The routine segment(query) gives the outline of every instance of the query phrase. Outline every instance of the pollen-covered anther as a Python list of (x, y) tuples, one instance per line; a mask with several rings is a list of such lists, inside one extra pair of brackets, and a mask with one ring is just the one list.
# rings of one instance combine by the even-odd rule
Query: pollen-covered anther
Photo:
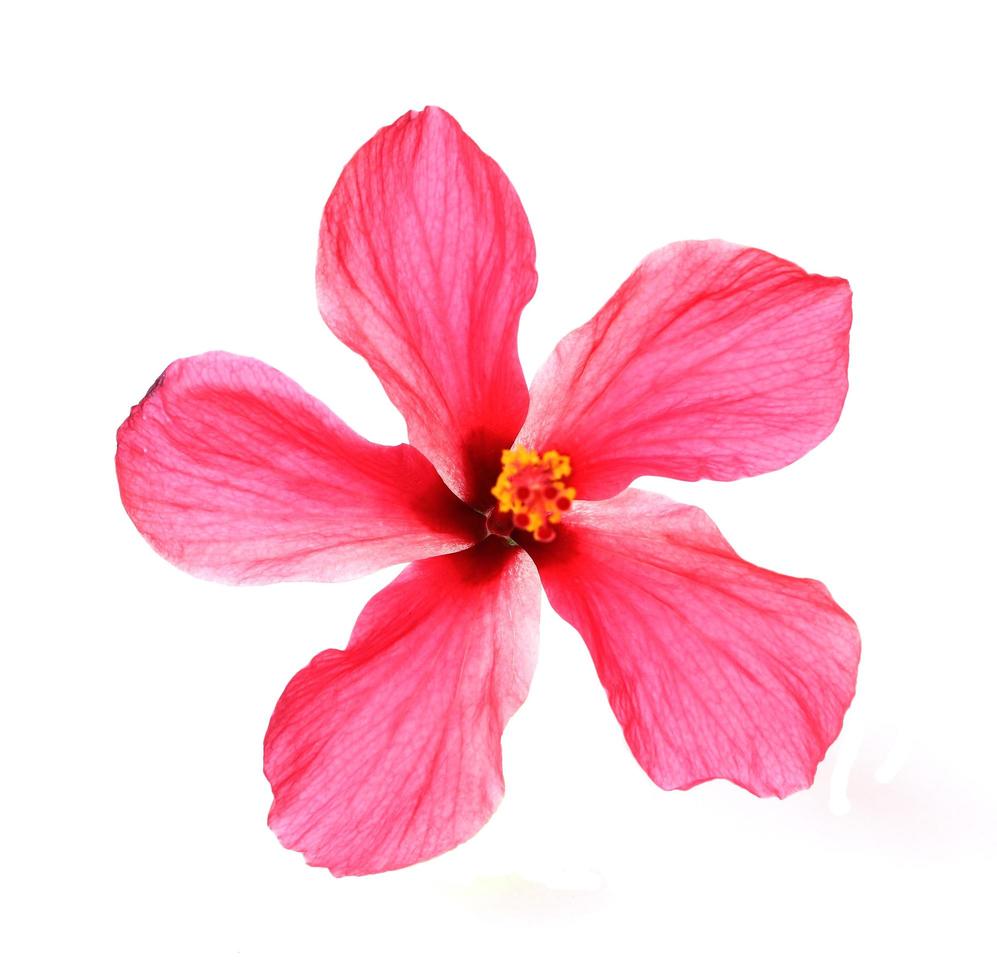
[(575, 488), (566, 485), (565, 480), (571, 473), (570, 458), (550, 449), (543, 453), (517, 446), (503, 451), (501, 459), (502, 469), (491, 492), (498, 502), (498, 511), (510, 515), (516, 528), (530, 532), (538, 542), (551, 542), (555, 537), (554, 524), (558, 523), (575, 498)]

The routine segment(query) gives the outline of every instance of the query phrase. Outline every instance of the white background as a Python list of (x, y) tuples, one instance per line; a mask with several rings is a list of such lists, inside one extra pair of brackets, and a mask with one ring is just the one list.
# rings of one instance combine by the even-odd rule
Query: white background
[[(3, 526), (3, 962), (13, 977), (672, 977), (992, 976), (995, 863), (993, 477), (994, 272), (993, 31), (982, 4), (323, 4), (35, 4), (8, 10), (2, 32)], [(113, 465), (115, 428), (170, 360), (216, 348), (258, 357), (287, 372), (369, 439), (402, 442), (405, 428), (366, 366), (333, 338), (316, 313), (312, 278), (319, 213), (344, 162), (377, 128), (426, 103), (442, 104), (504, 168), (520, 193), (537, 238), (540, 289), (522, 318), (521, 349), (529, 377), (562, 333), (589, 318), (645, 253), (676, 239), (718, 237), (765, 248), (817, 272), (850, 278), (855, 295), (850, 394), (838, 430), (802, 461), (777, 473), (731, 484), (644, 484), (707, 509), (744, 557), (786, 573), (820, 577), (859, 623), (865, 642), (858, 697), (811, 791), (765, 802), (723, 783), (671, 794), (655, 789), (630, 756), (581, 641), (546, 608), (536, 682), (504, 738), (507, 797), (494, 818), (470, 844), (413, 870), (340, 881), (282, 849), (265, 825), (270, 793), (261, 771), (262, 734), (284, 683), (318, 650), (344, 644), (359, 609), (397, 570), (349, 584), (232, 589), (191, 579), (160, 560), (134, 530), (118, 501)]]

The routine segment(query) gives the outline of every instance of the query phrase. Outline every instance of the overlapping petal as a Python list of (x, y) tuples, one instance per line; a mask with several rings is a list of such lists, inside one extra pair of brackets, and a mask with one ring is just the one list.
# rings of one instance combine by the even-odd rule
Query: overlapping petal
[(185, 570), (201, 577), (236, 583), (260, 583), (284, 580), (332, 581), (355, 577), (384, 566), (468, 548), (480, 537), (480, 523), (443, 484), (428, 461), (409, 446), (384, 447), (366, 441), (284, 375), (260, 362), (222, 352), (174, 361), (119, 429), (116, 465), (123, 504), (139, 530), (161, 555)]
[(411, 444), (425, 453), (451, 488), (467, 501), (484, 507), (500, 450), (509, 446), (525, 418), (528, 398), (516, 344), (519, 315), (536, 288), (534, 239), (517, 195), (500, 168), (467, 137), (453, 118), (436, 107), (408, 114), (376, 134), (348, 163), (325, 208), (316, 275), (321, 315), (339, 338), (366, 358), (407, 421)]
[(769, 253), (718, 241), (676, 243), (650, 255), (590, 322), (564, 337), (532, 385), (530, 411), (518, 442), (534, 447), (552, 447), (571, 456), (579, 497), (597, 499), (613, 496), (640, 475), (659, 475), (686, 480), (728, 480), (777, 469), (800, 457), (829, 434), (838, 419), (847, 388), (848, 335), (851, 319), (851, 293), (846, 281), (813, 275)]
[(366, 605), (345, 650), (327, 650), (294, 677), (276, 707), (265, 741), (265, 771), (275, 793), (269, 823), (285, 846), (302, 852), (309, 863), (329, 868), (336, 875), (360, 875), (406, 866), (449, 850), (475, 833), (491, 815), (503, 794), (500, 739), (506, 723), (525, 698), (535, 662), (539, 616), (539, 581), (534, 567), (524, 552), (492, 537), (471, 550), (413, 564)]
[(810, 785), (818, 763), (840, 730), (843, 715), (853, 697), (860, 643), (855, 625), (817, 581), (785, 577), (740, 560), (704, 512), (641, 491), (628, 491), (609, 501), (581, 503), (561, 526), (555, 543), (532, 547), (545, 589), (554, 609), (581, 632), (634, 756), (655, 782), (666, 789), (683, 789), (713, 778), (726, 778), (761, 796), (783, 796)]

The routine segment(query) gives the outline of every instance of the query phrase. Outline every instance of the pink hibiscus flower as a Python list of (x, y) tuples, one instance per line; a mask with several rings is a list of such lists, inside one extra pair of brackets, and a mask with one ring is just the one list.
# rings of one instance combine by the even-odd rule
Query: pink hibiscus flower
[(639, 475), (730, 480), (783, 467), (820, 442), (835, 426), (845, 395), (851, 293), (845, 280), (815, 276), (771, 254), (718, 241), (676, 243), (650, 255), (590, 322), (564, 337), (528, 391), (516, 349), (519, 314), (536, 289), (534, 240), (519, 199), (501, 169), (441, 109), (429, 108), (382, 129), (347, 165), (324, 210), (317, 273), (320, 311), (334, 334), (366, 359), (407, 421), (411, 445), (388, 447), (367, 442), (284, 375), (256, 360), (216, 352), (172, 363), (118, 431), (117, 471), (124, 505), (141, 534), (167, 559), (194, 575), (234, 583), (344, 580), (396, 563), (413, 562), (363, 609), (345, 650), (325, 650), (293, 678), (276, 706), (265, 740), (265, 771), (275, 793), (269, 823), (283, 844), (338, 875), (379, 872), (420, 862), (466, 841), (488, 820), (503, 794), (500, 735), (527, 692), (536, 659), (541, 585), (553, 606), (582, 635), (635, 758), (659, 787), (678, 790), (723, 777), (761, 796), (783, 796), (809, 786), (852, 698), (859, 655), (858, 630), (820, 583), (763, 570), (739, 558), (704, 512), (628, 486)]

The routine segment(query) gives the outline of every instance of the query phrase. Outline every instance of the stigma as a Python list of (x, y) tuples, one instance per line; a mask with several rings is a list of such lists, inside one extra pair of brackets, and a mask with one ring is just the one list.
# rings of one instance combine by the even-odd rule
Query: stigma
[(498, 502), (498, 509), (501, 514), (510, 515), (512, 527), (531, 533), (537, 542), (551, 542), (556, 536), (554, 527), (570, 507), (575, 497), (575, 489), (564, 482), (571, 473), (570, 458), (550, 449), (541, 454), (534, 450), (518, 446), (503, 451), (501, 458), (502, 469), (491, 492)]

